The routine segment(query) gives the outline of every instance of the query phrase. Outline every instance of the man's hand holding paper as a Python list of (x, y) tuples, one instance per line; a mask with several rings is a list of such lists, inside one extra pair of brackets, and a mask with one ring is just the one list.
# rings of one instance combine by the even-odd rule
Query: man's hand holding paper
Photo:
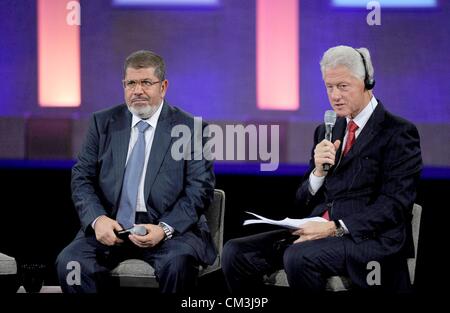
[(310, 221), (304, 224), (298, 229), (293, 232), (293, 235), (301, 236), (293, 242), (296, 243), (312, 240), (315, 240), (324, 238), (334, 236), (336, 229), (334, 222), (331, 222), (324, 219), (324, 221)]

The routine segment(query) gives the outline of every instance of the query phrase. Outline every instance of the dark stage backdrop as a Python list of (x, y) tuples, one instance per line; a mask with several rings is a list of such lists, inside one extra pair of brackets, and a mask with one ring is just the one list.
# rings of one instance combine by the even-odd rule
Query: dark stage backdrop
[[(50, 168), (30, 166), (25, 169), (21, 166), (0, 167), (0, 179), (5, 183), (2, 190), (0, 241), (0, 251), (15, 256), (20, 264), (44, 264), (48, 267), (45, 276), (45, 285), (57, 285), (54, 262), (58, 254), (74, 237), (79, 228), (79, 221), (71, 200), (70, 191), (70, 169), (63, 164)], [(285, 175), (229, 174), (218, 168), (216, 187), (226, 191), (226, 200), (224, 241), (237, 237), (274, 229), (263, 225), (242, 226), (242, 222), (250, 217), (243, 212), (249, 210), (277, 219), (298, 214), (295, 205), (295, 192), (301, 180), (302, 169), (297, 175)], [(421, 231), (418, 249), (415, 288), (419, 294), (435, 294), (444, 292), (448, 275), (442, 249), (447, 246), (447, 222), (450, 216), (443, 199), (450, 188), (449, 180), (423, 178), (419, 186), (417, 202), (423, 206)], [(224, 294), (226, 290), (222, 275), (219, 271), (213, 276), (202, 281), (200, 286), (211, 294)]]

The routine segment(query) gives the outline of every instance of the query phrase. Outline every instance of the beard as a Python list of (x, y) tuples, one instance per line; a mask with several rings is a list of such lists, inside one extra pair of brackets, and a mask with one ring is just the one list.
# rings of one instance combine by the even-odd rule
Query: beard
[(159, 107), (160, 106), (153, 107), (155, 106), (148, 105), (140, 107), (136, 107), (127, 104), (127, 106), (130, 112), (134, 115), (142, 119), (147, 119), (151, 117), (157, 110)]

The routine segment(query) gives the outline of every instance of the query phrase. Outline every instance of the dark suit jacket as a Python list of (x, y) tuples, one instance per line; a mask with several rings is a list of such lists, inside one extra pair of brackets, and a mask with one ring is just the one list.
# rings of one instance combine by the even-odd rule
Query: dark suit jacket
[[(347, 269), (352, 280), (358, 280), (357, 272), (367, 274), (366, 266), (369, 261), (381, 261), (389, 259), (394, 256), (409, 257), (414, 254), (411, 230), (412, 207), (416, 197), (416, 188), (422, 164), (419, 135), (415, 126), (409, 122), (393, 115), (385, 110), (380, 100), (378, 105), (347, 155), (340, 159), (328, 174), (323, 185), (313, 197), (308, 189), (308, 177), (314, 166), (313, 153), (306, 179), (297, 192), (297, 199), (311, 216), (320, 216), (328, 209), (332, 220), (341, 219), (349, 230), (351, 240), (346, 241)], [(338, 118), (333, 131), (333, 142), (338, 139), (343, 140), (345, 134), (346, 118)], [(314, 146), (324, 138), (325, 130), (323, 124), (316, 129), (314, 137)], [(336, 156), (341, 155), (342, 144)]]
[[(210, 264), (215, 260), (216, 253), (203, 212), (209, 205), (213, 197), (215, 180), (212, 162), (203, 159), (195, 160), (193, 156), (195, 149), (191, 149), (191, 160), (174, 160), (171, 155), (171, 147), (178, 138), (171, 138), (171, 131), (174, 126), (180, 124), (188, 126), (193, 136), (194, 120), (192, 116), (176, 107), (170, 106), (165, 100), (155, 132), (145, 178), (144, 195), (150, 220), (155, 223), (164, 222), (173, 227), (177, 235), (181, 237), (194, 248), (202, 262)], [(72, 197), (82, 225), (82, 230), (86, 233), (92, 232), (91, 224), (100, 214), (115, 218), (118, 208), (131, 130), (132, 116), (125, 103), (109, 109), (94, 113), (90, 121), (88, 132), (77, 162), (72, 170)]]

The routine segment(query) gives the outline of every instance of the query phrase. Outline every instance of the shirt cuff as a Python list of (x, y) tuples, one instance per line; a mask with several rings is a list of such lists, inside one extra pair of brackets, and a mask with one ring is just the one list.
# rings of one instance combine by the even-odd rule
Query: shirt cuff
[(310, 175), (309, 178), (309, 190), (312, 195), (315, 195), (316, 193), (320, 188), (323, 184), (325, 179), (325, 176), (321, 177), (314, 175), (314, 171), (316, 170), (313, 170)]
[(98, 216), (91, 224), (92, 229), (95, 231), (95, 227), (94, 229), (96, 221), (102, 216)]
[(339, 220), (340, 225), (341, 225), (344, 230), (345, 235), (346, 234), (349, 234), (349, 231), (345, 224), (342, 220)]

